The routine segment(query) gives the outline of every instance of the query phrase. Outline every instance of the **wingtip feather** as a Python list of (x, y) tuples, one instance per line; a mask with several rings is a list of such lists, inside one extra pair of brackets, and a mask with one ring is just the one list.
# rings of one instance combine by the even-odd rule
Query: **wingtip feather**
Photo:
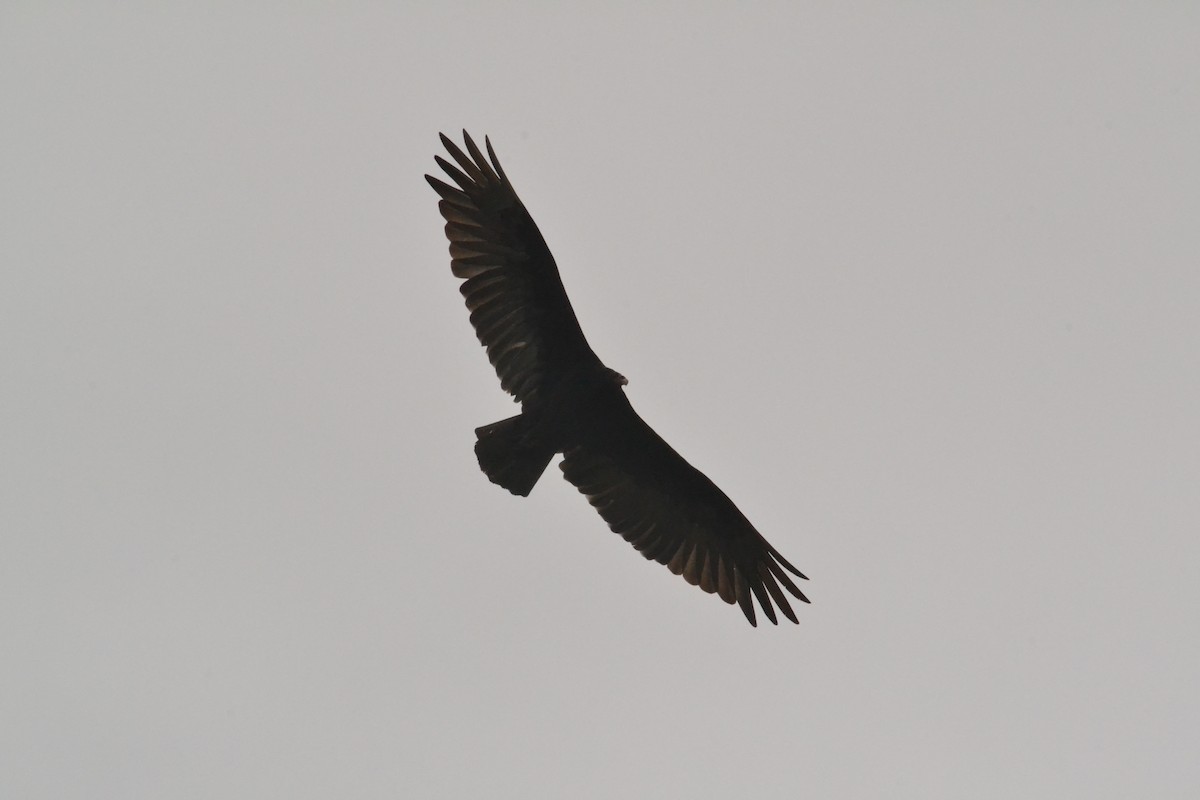
[(502, 182), (508, 185), (509, 181), (491, 145), (489, 137), (485, 136), (485, 147), (494, 169)]
[(767, 543), (767, 549), (783, 567), (798, 577), (804, 580), (808, 580), (807, 576), (802, 573), (780, 554), (778, 550)]

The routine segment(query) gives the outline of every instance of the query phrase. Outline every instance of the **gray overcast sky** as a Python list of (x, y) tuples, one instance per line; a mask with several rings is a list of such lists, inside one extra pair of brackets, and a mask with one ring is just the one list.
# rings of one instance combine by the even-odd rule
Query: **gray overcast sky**
[[(752, 797), (1195, 798), (1200, 790), (1200, 582), (1200, 363), (1200, 11), (1194, 3), (908, 4), (612, 4), (568, 11), (545, 4), (195, 4), (7, 4), (0, 13), (0, 442), (0, 796), (16, 798)], [(426, 172), (433, 170), (438, 130), (487, 134), (555, 253), (584, 328), (600, 357), (629, 378), (632, 402), (667, 440), (723, 487), (771, 542), (812, 578), (799, 626), (749, 628), (741, 614), (636, 555), (552, 469), (527, 501), (507, 495), (477, 471), (472, 428), (515, 413), (468, 326)]]

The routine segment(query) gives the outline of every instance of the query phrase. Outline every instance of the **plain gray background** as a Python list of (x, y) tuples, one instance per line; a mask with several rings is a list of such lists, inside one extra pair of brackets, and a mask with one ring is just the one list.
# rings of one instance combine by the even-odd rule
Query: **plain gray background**
[[(1185, 798), (1200, 791), (1199, 625), (1200, 408), (1200, 12), (1193, 3), (911, 4), (496, 4), (8, 4), (0, 12), (0, 375), (0, 795), (16, 798), (772, 797)], [(750, 628), (738, 612), (639, 557), (552, 468), (528, 501), (509, 496), (478, 473), (471, 429), (513, 413), (468, 325), (426, 173), (443, 131), (487, 134), (555, 253), (584, 328), (600, 357), (629, 377), (632, 402), (666, 439), (722, 486), (773, 543), (812, 578), (800, 626)]]

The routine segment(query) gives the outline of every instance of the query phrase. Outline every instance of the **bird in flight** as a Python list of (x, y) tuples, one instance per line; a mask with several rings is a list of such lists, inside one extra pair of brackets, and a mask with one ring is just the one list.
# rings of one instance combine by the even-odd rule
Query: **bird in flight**
[(455, 186), (426, 174), (427, 181), (438, 194), (451, 256), (451, 272), (459, 279), (472, 324), (505, 390), (521, 403), (521, 414), (476, 429), (475, 451), (481, 468), (490, 480), (514, 494), (527, 497), (553, 457), (562, 452), (561, 470), (611, 527), (644, 556), (730, 604), (737, 603), (752, 626), (757, 624), (754, 599), (770, 622), (777, 624), (775, 606), (792, 622), (799, 622), (783, 590), (805, 603), (809, 602), (787, 573), (806, 579), (754, 528), (731, 500), (709, 479), (670, 447), (633, 409), (624, 392), (625, 378), (602, 363), (586, 341), (565, 291), (555, 260), (485, 138), (487, 158), (464, 130), (465, 152), (443, 133), (440, 139), (455, 163), (435, 155), (435, 160)]

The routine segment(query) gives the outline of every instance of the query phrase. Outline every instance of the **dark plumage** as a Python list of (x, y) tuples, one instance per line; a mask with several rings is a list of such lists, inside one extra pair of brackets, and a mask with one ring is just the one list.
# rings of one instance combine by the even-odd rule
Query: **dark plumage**
[(538, 228), (515, 193), (486, 138), (487, 159), (464, 130), (465, 153), (443, 134), (440, 139), (456, 163), (434, 157), (456, 186), (425, 176), (439, 196), (455, 276), (460, 278), (471, 321), (504, 388), (523, 405), (520, 415), (476, 429), (478, 461), (489, 479), (517, 495), (527, 496), (555, 454), (562, 453), (564, 477), (581, 491), (609, 525), (643, 554), (725, 601), (738, 604), (752, 625), (756, 624), (754, 599), (771, 622), (777, 623), (775, 605), (789, 620), (798, 621), (783, 590), (808, 603), (787, 572), (804, 579), (755, 529), (719, 487), (681, 457), (636, 414), (624, 393), (625, 379), (600, 361), (585, 339), (566, 294), (554, 260)]

